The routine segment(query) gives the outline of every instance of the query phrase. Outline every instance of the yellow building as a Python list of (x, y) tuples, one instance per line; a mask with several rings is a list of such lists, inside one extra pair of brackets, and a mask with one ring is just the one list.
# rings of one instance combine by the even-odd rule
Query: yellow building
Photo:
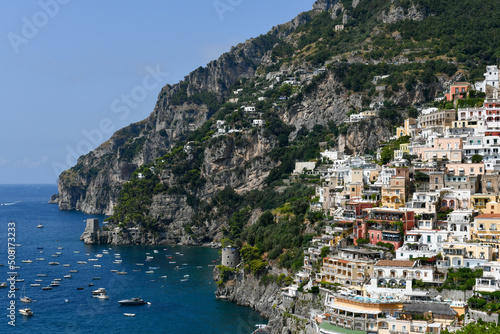
[(367, 278), (372, 277), (374, 261), (364, 260), (358, 259), (348, 260), (338, 257), (325, 257), (323, 260), (323, 265), (319, 277), (321, 281), (332, 283), (338, 283), (345, 287), (357, 290), (357, 291), (362, 292), (363, 284)]
[(478, 244), (470, 243), (458, 243), (444, 243), (443, 246), (443, 253), (442, 251), (444, 261), (448, 263), (447, 267), (471, 267), (475, 266), (476, 262), (475, 260), (478, 259), (489, 261), (493, 260), (494, 256), (494, 252), (493, 248), (489, 245)]
[(397, 130), (397, 135), (396, 133), (397, 138), (404, 136), (415, 136), (416, 124), (416, 119), (412, 118), (407, 118), (409, 119), (405, 119), (404, 124), (402, 127), (397, 127), (396, 132)]
[(474, 218), (474, 222), (471, 226), (471, 238), (474, 240), (479, 240), (486, 243), (490, 242), (495, 245), (499, 242), (500, 236), (500, 214), (496, 213), (492, 214), (488, 213), (486, 214), (482, 214)]
[(409, 145), (409, 143), (402, 143), (404, 144), (400, 144), (399, 150), (395, 150), (394, 153), (394, 160), (399, 160), (403, 159), (404, 152), (405, 153), (410, 154)]
[(396, 209), (396, 210), (405, 205), (406, 201), (406, 177), (391, 177), (389, 186), (382, 187), (382, 207)]
[(478, 210), (482, 213), (486, 213), (486, 211), (487, 203), (492, 202), (496, 202), (497, 198), (496, 194), (473, 194), (475, 195), (471, 195), (471, 201), (473, 208), (473, 209)]

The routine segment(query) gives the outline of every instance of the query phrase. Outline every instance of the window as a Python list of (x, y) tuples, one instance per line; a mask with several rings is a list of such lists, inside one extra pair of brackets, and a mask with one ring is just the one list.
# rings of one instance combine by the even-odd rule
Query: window
[(431, 236), (427, 236), (427, 242), (431, 242)]

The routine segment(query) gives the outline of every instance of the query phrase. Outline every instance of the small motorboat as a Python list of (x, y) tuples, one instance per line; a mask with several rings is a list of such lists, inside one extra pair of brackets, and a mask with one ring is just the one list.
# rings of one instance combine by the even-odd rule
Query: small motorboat
[(144, 273), (148, 274), (152, 274), (156, 273), (152, 270), (149, 270)]
[(92, 293), (93, 296), (96, 296), (101, 294), (105, 294), (106, 292), (105, 288), (98, 288), (97, 290), (93, 290)]
[(144, 305), (148, 303), (138, 297), (134, 297), (134, 298), (117, 301), (122, 305), (129, 306)]
[(101, 300), (108, 300), (109, 298), (109, 296), (104, 294), (105, 293), (102, 293), (96, 296), (95, 297)]
[(45, 227), (41, 224), (38, 224), (37, 227), (38, 228), (42, 228)]
[(52, 287), (48, 286), (46, 287), (42, 287), (42, 290), (52, 290)]
[(46, 259), (42, 258), (36, 258), (37, 261), (43, 261)]
[(0, 282), (0, 288), (6, 288), (8, 286), (6, 282), (2, 282), (1, 284)]
[(71, 278), (73, 277), (69, 274), (67, 275), (62, 276), (65, 278)]
[(131, 313), (124, 313), (125, 316), (130, 317), (135, 317), (135, 314)]
[(63, 264), (63, 267), (69, 267), (72, 265), (68, 264)]
[(27, 308), (23, 309), (19, 309), (19, 313), (24, 316), (32, 316), (33, 314), (32, 310), (30, 308)]
[(49, 265), (59, 265), (59, 263), (57, 262), (49, 262)]
[(39, 287), (42, 285), (39, 283), (33, 283), (29, 285), (32, 287)]
[(70, 270), (70, 273), (76, 273), (79, 271), (77, 270)]
[(77, 261), (77, 264), (87, 264), (87, 262), (85, 261)]
[(125, 272), (117, 272), (117, 275), (126, 275), (129, 273)]
[(33, 261), (29, 259), (27, 260), (22, 260), (22, 263), (32, 263)]

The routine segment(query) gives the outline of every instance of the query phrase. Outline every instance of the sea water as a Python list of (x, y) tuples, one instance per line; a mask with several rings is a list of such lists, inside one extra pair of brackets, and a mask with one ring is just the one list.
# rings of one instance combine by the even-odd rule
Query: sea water
[[(201, 247), (85, 245), (79, 239), (88, 218), (99, 218), (102, 224), (103, 217), (72, 211), (59, 211), (57, 205), (46, 204), (50, 196), (58, 191), (54, 185), (0, 185), (0, 266), (0, 282), (7, 282), (8, 272), (14, 271), (19, 274), (16, 293), (14, 299), (10, 293), (10, 287), (0, 289), (0, 333), (218, 333), (250, 333), (255, 330), (255, 324), (267, 322), (251, 309), (228, 302), (215, 299), (216, 282), (212, 280), (213, 266), (219, 263), (219, 250)], [(122, 306), (117, 301), (138, 296), (151, 304), (141, 306)], [(101, 287), (106, 289), (109, 300), (100, 300), (93, 297), (91, 291)], [(9, 268), (9, 242), (15, 245), (15, 270)], [(13, 299), (15, 304), (15, 327), (9, 324), (9, 305)], [(34, 314), (31, 318), (22, 316), (17, 311), (22, 308), (31, 308)], [(60, 285), (48, 290), (41, 290), (45, 286), (49, 286), (54, 279), (61, 279)], [(24, 294), (33, 299), (32, 303), (23, 304), (19, 299)], [(71, 270), (79, 270), (70, 278), (64, 278)], [(133, 313), (136, 317), (127, 317), (123, 313)], [(110, 270), (128, 273), (120, 275)], [(30, 287), (39, 282), (41, 287)], [(33, 263), (21, 263), (30, 259)], [(48, 265), (55, 261), (60, 265)], [(44, 228), (36, 228), (40, 223)], [(77, 264), (84, 260), (87, 264)], [(147, 262), (147, 256), (153, 257)], [(151, 270), (155, 273), (145, 273)]]

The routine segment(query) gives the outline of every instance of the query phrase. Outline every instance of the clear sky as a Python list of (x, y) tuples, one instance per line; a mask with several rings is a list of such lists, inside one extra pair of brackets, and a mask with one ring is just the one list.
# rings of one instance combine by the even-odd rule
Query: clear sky
[(153, 0), (147, 1), (47, 0), (31, 1), (5, 0), (0, 3), (0, 184), (25, 183), (56, 183), (59, 171), (75, 164), (77, 155), (86, 153), (108, 139), (113, 132), (129, 124), (146, 118), (152, 111), (161, 87), (168, 83), (176, 83), (193, 70), (229, 51), (231, 46), (266, 32), (276, 25), (289, 21), (299, 13), (311, 9), (315, 0)]

